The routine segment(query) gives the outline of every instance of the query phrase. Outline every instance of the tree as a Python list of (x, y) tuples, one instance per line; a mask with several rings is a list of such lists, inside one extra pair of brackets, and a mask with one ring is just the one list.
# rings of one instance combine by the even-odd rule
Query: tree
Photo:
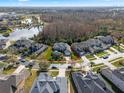
[(114, 32), (111, 34), (117, 42), (118, 48), (119, 52), (120, 50), (120, 43), (123, 43), (124, 37), (123, 33), (119, 31), (115, 31), (117, 32)]
[(39, 64), (39, 69), (40, 67), (39, 71), (48, 71), (49, 65), (48, 61), (44, 60), (42, 60)]

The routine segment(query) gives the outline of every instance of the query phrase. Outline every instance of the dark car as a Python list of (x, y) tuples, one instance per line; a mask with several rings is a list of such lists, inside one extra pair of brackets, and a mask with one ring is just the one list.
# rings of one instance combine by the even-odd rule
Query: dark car
[(109, 56), (104, 56), (103, 59), (107, 59), (108, 57)]

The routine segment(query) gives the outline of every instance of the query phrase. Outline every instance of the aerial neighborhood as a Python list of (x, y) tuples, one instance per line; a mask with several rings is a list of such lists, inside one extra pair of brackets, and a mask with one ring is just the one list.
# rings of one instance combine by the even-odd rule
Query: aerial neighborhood
[(124, 19), (124, 8), (106, 8), (77, 8), (71, 7), (65, 8), (29, 7), (21, 8), (17, 7), (15, 8), (1, 7), (0, 10), (0, 93), (124, 93), (124, 26), (123, 28), (124, 21), (119, 19)]

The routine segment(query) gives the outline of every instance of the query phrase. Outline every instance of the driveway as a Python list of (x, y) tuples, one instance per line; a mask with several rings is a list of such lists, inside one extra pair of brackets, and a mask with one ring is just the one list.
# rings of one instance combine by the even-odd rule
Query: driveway
[(81, 57), (84, 62), (80, 65), (82, 65), (82, 70), (89, 71), (91, 69), (90, 64), (90, 60), (88, 59), (84, 56)]
[(71, 62), (71, 57), (65, 57), (66, 61), (67, 64)]
[(64, 68), (59, 68), (59, 72), (58, 77), (65, 77), (66, 69)]

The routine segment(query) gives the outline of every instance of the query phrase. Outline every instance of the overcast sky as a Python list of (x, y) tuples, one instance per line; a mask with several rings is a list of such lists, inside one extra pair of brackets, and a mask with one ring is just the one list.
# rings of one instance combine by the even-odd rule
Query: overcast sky
[(80, 6), (78, 7), (83, 6), (81, 7), (86, 6), (124, 6), (124, 0), (0, 0), (0, 6), (42, 6), (40, 7), (45, 6)]

